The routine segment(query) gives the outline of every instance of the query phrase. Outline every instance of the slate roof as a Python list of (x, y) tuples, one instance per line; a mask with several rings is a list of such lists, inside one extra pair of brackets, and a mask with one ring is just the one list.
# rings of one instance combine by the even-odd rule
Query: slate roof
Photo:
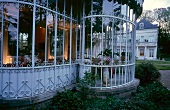
[(157, 24), (153, 24), (146, 20), (147, 19), (142, 19), (137, 23), (137, 27), (136, 30), (143, 30), (141, 29), (139, 29), (139, 27), (140, 23), (144, 23), (144, 28), (143, 29), (151, 29), (158, 28)]

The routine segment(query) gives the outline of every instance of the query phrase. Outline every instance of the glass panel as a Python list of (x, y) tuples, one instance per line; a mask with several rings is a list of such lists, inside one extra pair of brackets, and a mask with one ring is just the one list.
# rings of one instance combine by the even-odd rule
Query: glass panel
[(69, 19), (65, 19), (65, 28), (64, 32), (65, 30), (64, 35), (64, 58), (67, 63), (68, 63), (70, 56), (70, 20)]
[(62, 63), (63, 57), (63, 44), (64, 46), (63, 41), (64, 39), (63, 38), (64, 28), (63, 30), (64, 26), (64, 18), (63, 20), (62, 16), (58, 16), (58, 23), (57, 36), (57, 57), (56, 55), (57, 62), (58, 64)]
[(71, 43), (72, 47), (72, 53), (71, 51), (72, 56), (72, 60), (73, 62), (76, 58), (76, 51), (77, 53), (76, 48), (77, 48), (76, 45), (77, 38), (76, 37), (77, 30), (76, 26), (76, 22), (73, 22), (72, 25), (72, 45)]
[(36, 12), (35, 23), (36, 24), (35, 27), (35, 53), (36, 57), (38, 54), (38, 59), (40, 60), (42, 64), (39, 65), (46, 65), (47, 60), (48, 62), (47, 55), (47, 43), (46, 28), (46, 10), (45, 10), (41, 8), (36, 8)]
[[(95, 18), (91, 18), (93, 29), (92, 31), (93, 35), (93, 39), (92, 44), (93, 52), (96, 52), (91, 56), (96, 57), (97, 57), (97, 56), (102, 50), (102, 17), (93, 17)], [(97, 14), (101, 13), (99, 12), (95, 13)]]
[(48, 0), (48, 7), (52, 10), (56, 10), (56, 0)]
[(71, 8), (71, 4), (72, 6), (71, 1), (72, 0), (66, 0), (66, 13), (69, 17), (70, 16)]
[(28, 65), (31, 61), (30, 56), (32, 52), (32, 27), (33, 13), (32, 9), (34, 9), (28, 5), (24, 5), (24, 7), (22, 6), (20, 7), (19, 16), (19, 25), (18, 40), (18, 48), (19, 56), (18, 60), (22, 65), (23, 66), (27, 66), (27, 63)]
[[(80, 9), (81, 5), (80, 2), (75, 2), (72, 0), (72, 3), (73, 7), (72, 5), (73, 11), (72, 10), (73, 16), (73, 18), (78, 18), (76, 17), (80, 16), (81, 8)], [(78, 5), (78, 3), (79, 3), (79, 4)], [(79, 6), (79, 7), (78, 8), (78, 6)]]
[(86, 16), (91, 15), (91, 0), (86, 1), (88, 0), (86, 0), (85, 3), (85, 14)]
[(58, 0), (58, 12), (63, 13), (64, 9), (64, 1), (66, 0)]
[(85, 32), (85, 52), (84, 50), (85, 54), (84, 52), (84, 58), (86, 59), (91, 57), (89, 57), (90, 55), (91, 41), (91, 19), (86, 19), (85, 24), (86, 25)]
[(36, 0), (36, 4), (43, 5), (41, 6), (46, 6), (47, 4), (47, 0)]
[[(93, 13), (94, 15), (98, 15), (102, 14), (102, 10), (103, 2), (102, 4), (103, 0), (93, 0)], [(89, 4), (89, 6), (90, 6), (90, 5)]]
[(48, 52), (47, 50), (48, 56), (48, 63), (51, 64), (49, 63), (53, 64), (54, 58), (54, 45), (55, 41), (54, 43), (55, 33), (55, 28), (54, 19), (55, 21), (54, 13), (50, 12), (49, 11), (49, 15), (47, 17), (47, 41), (48, 39), (47, 44), (48, 42), (47, 48)]
[(10, 3), (11, 4), (5, 4), (4, 7), (4, 34), (3, 45), (4, 43), (3, 48), (3, 63), (5, 64), (9, 63), (11, 64), (15, 62), (16, 60), (16, 56), (17, 52), (16, 54), (17, 44), (17, 20), (18, 10), (14, 4)]
[(82, 35), (82, 32), (81, 34), (82, 28), (82, 26), (80, 25), (78, 25), (78, 31), (77, 35), (78, 33), (77, 37), (78, 35), (77, 40), (77, 58), (80, 59), (81, 57), (81, 53), (82, 51), (81, 52), (82, 48), (81, 50), (82, 44), (82, 37), (81, 39)]

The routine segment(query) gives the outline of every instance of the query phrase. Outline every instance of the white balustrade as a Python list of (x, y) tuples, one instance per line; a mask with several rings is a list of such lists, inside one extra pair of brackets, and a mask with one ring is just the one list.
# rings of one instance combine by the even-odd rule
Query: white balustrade
[(55, 91), (59, 88), (60, 88), (71, 85), (71, 84), (75, 83), (77, 72), (77, 64), (71, 64), (73, 65), (69, 65), (51, 66), (47, 67), (27, 68), (28, 67), (22, 68), (5, 68), (0, 70), (0, 79), (2, 79), (4, 80), (1, 80), (0, 89), (0, 97), (3, 98), (20, 98), (36, 96), (42, 94), (44, 94), (48, 92)]

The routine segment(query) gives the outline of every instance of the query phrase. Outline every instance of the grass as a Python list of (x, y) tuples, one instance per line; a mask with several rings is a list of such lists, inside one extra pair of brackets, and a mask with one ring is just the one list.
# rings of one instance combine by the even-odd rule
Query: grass
[[(149, 62), (153, 64), (154, 64), (155, 67), (159, 70), (170, 70), (170, 61), (158, 61), (146, 60)], [(143, 60), (137, 60), (136, 63), (136, 65), (140, 64), (145, 61)]]

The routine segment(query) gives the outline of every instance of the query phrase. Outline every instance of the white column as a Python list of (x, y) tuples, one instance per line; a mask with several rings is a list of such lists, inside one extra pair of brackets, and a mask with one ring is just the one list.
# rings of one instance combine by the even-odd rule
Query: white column
[(156, 61), (157, 58), (157, 47), (155, 47), (154, 50), (154, 57)]
[[(47, 39), (48, 35), (48, 31), (47, 33), (48, 28), (47, 30), (48, 26), (47, 25), (48, 21), (48, 17), (46, 15), (46, 22), (45, 31), (46, 29), (45, 34), (45, 66), (47, 61), (48, 61), (48, 37)], [(48, 16), (48, 11), (46, 13)], [(33, 55), (32, 57), (34, 57)], [(34, 48), (35, 48), (35, 47), (34, 46)]]
[[(17, 55), (16, 60), (16, 66), (18, 66), (18, 62), (19, 64), (18, 59), (19, 50), (18, 52), (19, 46), (19, 40), (18, 42), (19, 38), (18, 40), (19, 32), (19, 4), (16, 6), (18, 6), (17, 19), (17, 51), (16, 49), (17, 53), (16, 57)], [(17, 73), (17, 75), (18, 75), (18, 74)]]
[[(91, 65), (92, 63), (92, 56), (93, 54), (91, 53), (95, 50), (92, 51), (93, 48), (92, 43), (93, 31), (93, 27), (92, 29), (93, 25), (92, 21), (93, 22), (91, 17), (91, 40), (90, 51), (90, 55)], [(91, 15), (93, 15), (93, 0), (91, 0)]]
[[(4, 28), (4, 4), (2, 4), (2, 8), (1, 11), (2, 9), (1, 13), (2, 17), (1, 22), (2, 22), (1, 27), (1, 34), (2, 32), (1, 37), (1, 51), (0, 49), (1, 53), (1, 61), (0, 59), (1, 63), (1, 66), (0, 67), (3, 67), (3, 44), (4, 30), (3, 32)], [(0, 93), (2, 96), (3, 91), (2, 93), (3, 87), (3, 74), (1, 74), (1, 80), (0, 78), (1, 82), (1, 83), (0, 87), (1, 85), (0, 89)]]
[[(133, 27), (132, 30), (133, 28), (132, 35), (132, 43), (133, 41), (132, 46), (133, 49), (132, 53), (133, 57), (132, 56), (132, 61), (135, 62), (135, 58), (136, 44), (136, 23), (137, 25), (136, 20), (136, 14), (134, 14), (132, 20), (133, 21), (135, 25), (131, 26)], [(132, 80), (134, 80), (135, 74), (135, 65), (133, 65), (132, 72)]]
[[(56, 64), (57, 49), (57, 34), (58, 28), (57, 30), (58, 22), (58, 14), (55, 14), (56, 18), (55, 16), (55, 22), (54, 20), (55, 24), (55, 33), (54, 42), (55, 40), (54, 44), (55, 42), (54, 47), (54, 64), (55, 66)], [(56, 76), (58, 75), (55, 74), (56, 72), (56, 65), (55, 67), (55, 68), (54, 72), (55, 70), (54, 74), (54, 84), (55, 86), (54, 85), (54, 90), (56, 90)], [(58, 2), (56, 2), (56, 12), (57, 10)]]
[(84, 58), (85, 44), (85, 18), (84, 20), (85, 14), (85, 0), (83, 3), (83, 30), (82, 43), (82, 63), (84, 63)]
[[(77, 46), (78, 34), (78, 27), (76, 27), (76, 50), (75, 48), (76, 52), (76, 62), (77, 60)], [(76, 23), (76, 26), (78, 26), (78, 23)]]
[[(80, 41), (79, 48), (79, 60), (81, 58), (82, 52), (82, 32), (81, 34), (82, 28), (81, 30), (82, 26), (80, 24), (79, 30), (80, 28), (79, 33), (80, 31), (79, 43)], [(82, 60), (81, 59), (81, 61), (82, 61)]]
[(136, 48), (137, 46), (136, 53), (136, 57), (139, 57), (138, 52), (139, 54), (139, 49), (137, 45)]
[[(57, 34), (58, 28), (57, 30), (58, 22), (58, 14), (56, 14), (55, 21), (55, 35), (54, 42), (55, 40), (54, 49), (54, 65), (56, 65), (56, 60), (57, 52), (56, 54), (57, 50)], [(57, 10), (58, 2), (57, 4), (56, 2), (56, 12)]]
[(4, 28), (4, 4), (2, 4), (2, 10), (1, 8), (2, 12), (1, 10), (2, 14), (1, 12), (2, 17), (2, 21), (0, 22), (2, 22), (1, 27), (1, 34), (2, 32), (1, 37), (2, 35), (1, 40), (1, 66), (3, 66), (3, 43), (4, 31), (3, 32)]
[(69, 61), (70, 65), (72, 61), (72, 5), (71, 3), (71, 8), (70, 13), (71, 17), (70, 26), (70, 53), (69, 58), (70, 56)]
[(146, 47), (145, 45), (144, 54), (144, 60), (147, 56), (147, 54)]
[(31, 90), (32, 88), (31, 93), (32, 97), (34, 94), (33, 93), (35, 89), (33, 88), (34, 84), (33, 83), (35, 78), (34, 71), (34, 56), (33, 58), (34, 54), (35, 40), (35, 23), (36, 11), (36, 7), (35, 3), (36, 5), (36, 0), (34, 0), (33, 14), (33, 21), (32, 28), (33, 26), (32, 33), (32, 72), (33, 70), (31, 77)]

